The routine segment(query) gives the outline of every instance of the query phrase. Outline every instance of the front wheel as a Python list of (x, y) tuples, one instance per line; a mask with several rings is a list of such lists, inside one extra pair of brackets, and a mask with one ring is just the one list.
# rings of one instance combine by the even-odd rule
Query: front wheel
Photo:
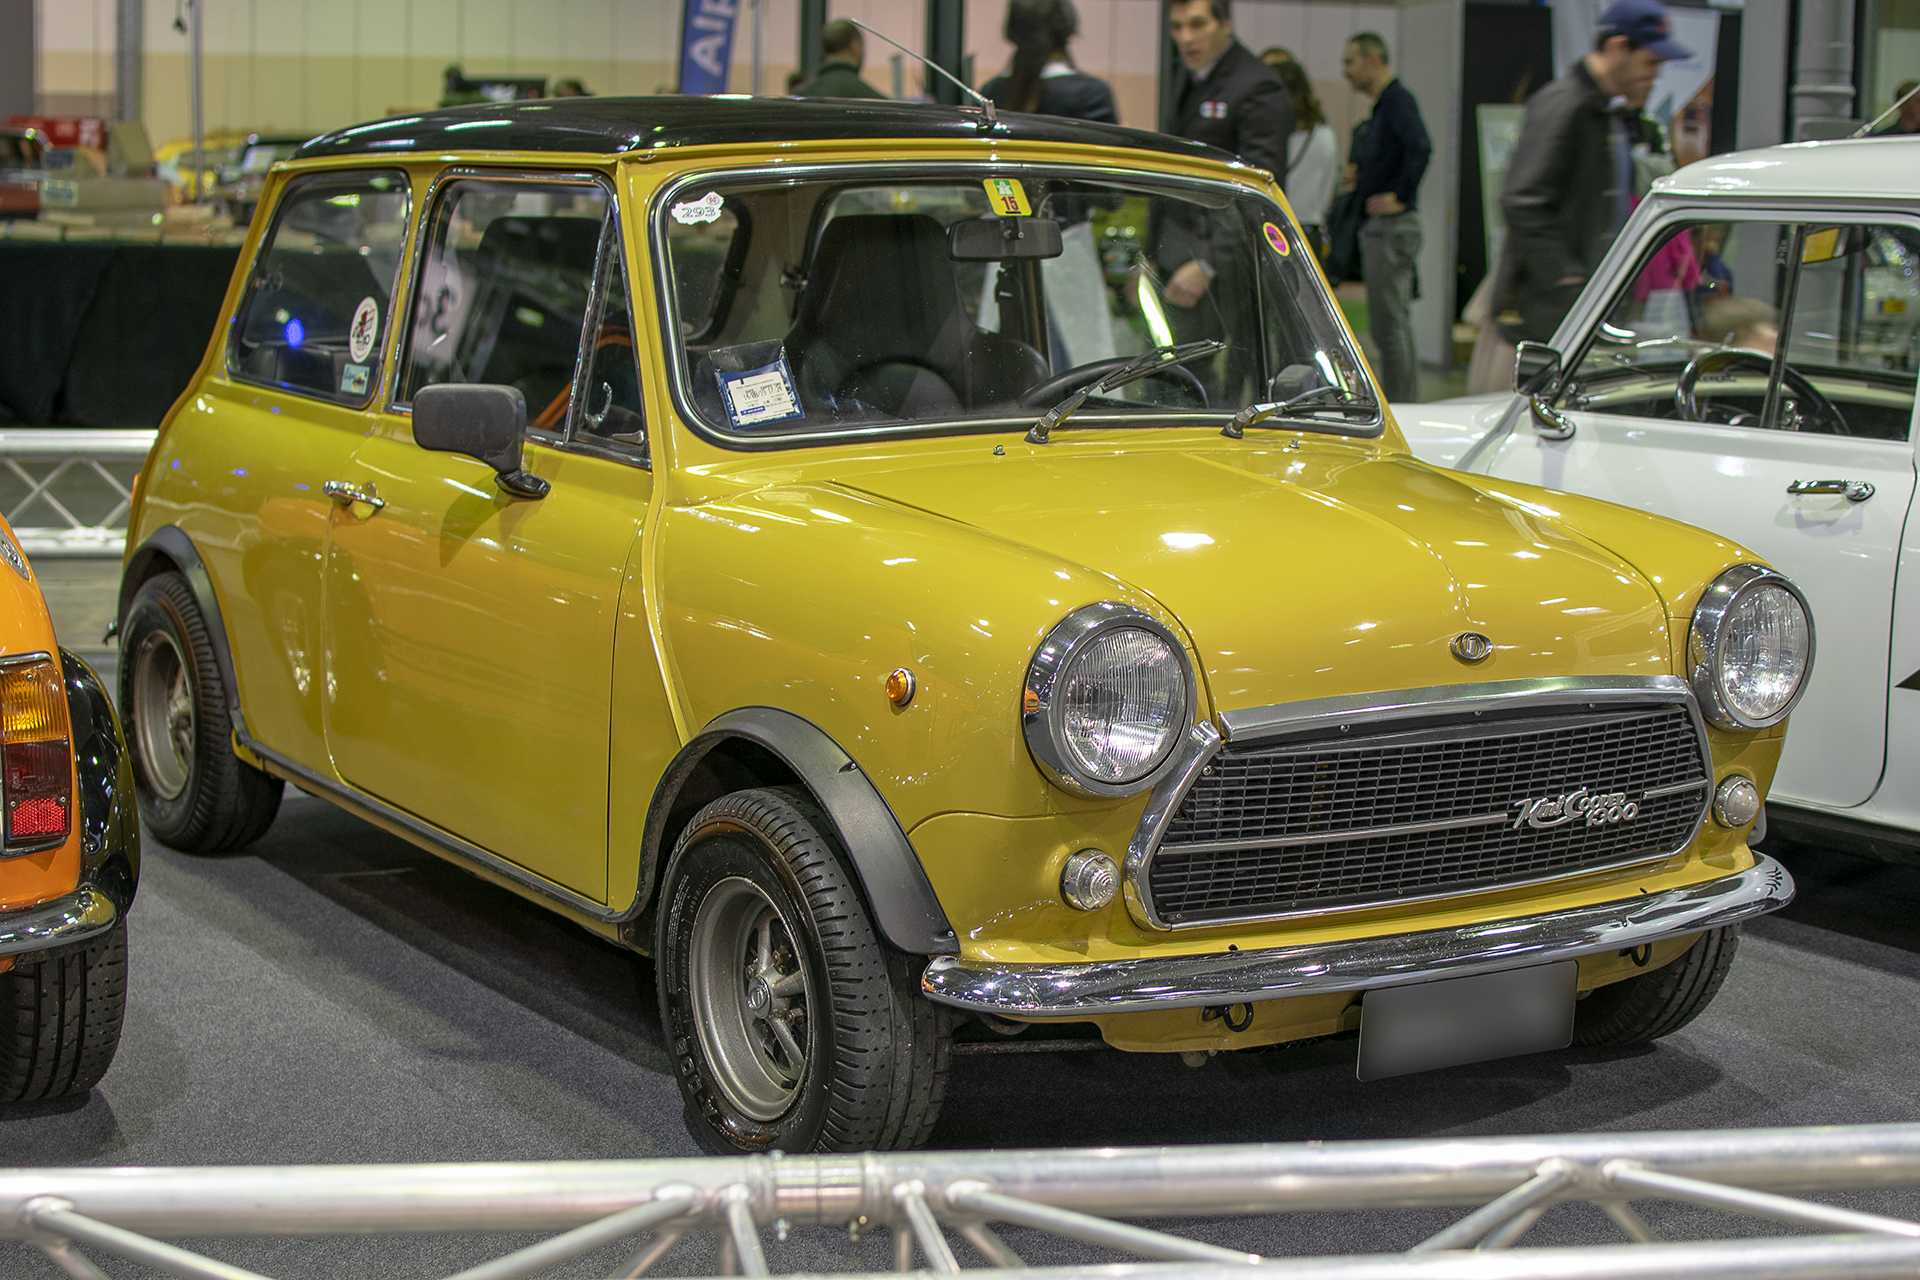
[(782, 788), (736, 792), (708, 805), (690, 823), (671, 857), (661, 889), (655, 949), (663, 1021), (694, 1138), (719, 1155), (759, 1151), (850, 1151), (910, 1148), (924, 1144), (943, 1101), (949, 1053), (949, 1015), (918, 993), (914, 960), (881, 941), (825, 818), (802, 791)]
[(1620, 1047), (1648, 1042), (1680, 1030), (1702, 1013), (1719, 991), (1737, 951), (1739, 926), (1731, 926), (1703, 933), (1684, 954), (1659, 969), (1593, 990), (1576, 1008), (1573, 1044), (1590, 1047)]

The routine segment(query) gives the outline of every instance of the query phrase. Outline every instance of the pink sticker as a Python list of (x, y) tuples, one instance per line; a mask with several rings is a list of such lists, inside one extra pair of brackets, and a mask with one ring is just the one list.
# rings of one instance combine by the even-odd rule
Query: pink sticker
[(1284, 257), (1289, 255), (1290, 249), (1288, 242), (1282, 230), (1276, 225), (1270, 222), (1263, 224), (1263, 229), (1268, 242), (1275, 252)]

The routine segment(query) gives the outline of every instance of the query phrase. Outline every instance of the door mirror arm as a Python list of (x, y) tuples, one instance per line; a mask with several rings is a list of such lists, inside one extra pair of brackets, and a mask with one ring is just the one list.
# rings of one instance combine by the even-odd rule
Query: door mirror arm
[(526, 419), (525, 395), (513, 386), (482, 384), (442, 384), (421, 388), (412, 401), (412, 433), (420, 448), (466, 455), (494, 468), (498, 487), (513, 498), (540, 499), (550, 491), (549, 482), (522, 469), (522, 451)]
[(1516, 348), (1514, 366), (1514, 391), (1527, 399), (1530, 416), (1536, 433), (1546, 439), (1561, 440), (1570, 438), (1576, 430), (1573, 420), (1553, 406), (1552, 400), (1557, 393), (1562, 379), (1562, 357), (1558, 351), (1543, 343), (1523, 340)]

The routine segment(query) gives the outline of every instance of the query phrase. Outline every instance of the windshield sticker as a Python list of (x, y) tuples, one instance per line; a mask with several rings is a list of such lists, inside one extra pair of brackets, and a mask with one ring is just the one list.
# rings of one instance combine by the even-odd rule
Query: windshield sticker
[(353, 316), (349, 332), (349, 352), (351, 360), (356, 363), (366, 363), (377, 339), (379, 320), (378, 304), (372, 296), (362, 298)]
[(340, 389), (342, 393), (354, 395), (365, 395), (369, 379), (369, 365), (349, 363), (343, 366)]
[(994, 213), (1003, 217), (1020, 216), (1031, 216), (1032, 211), (1022, 184), (1018, 179), (988, 178), (983, 184)]
[(24, 579), (31, 580), (30, 572), (23, 554), (5, 532), (0, 531), (0, 558), (4, 558), (10, 567)]
[(773, 363), (736, 373), (715, 371), (730, 418), (735, 427), (744, 429), (786, 421), (804, 416), (784, 352)]
[(1269, 221), (1262, 226), (1267, 241), (1277, 254), (1283, 257), (1289, 256), (1290, 247), (1282, 229)]
[(714, 222), (722, 215), (724, 199), (716, 192), (709, 192), (698, 200), (675, 204), (670, 211), (675, 221), (683, 225), (697, 224)]

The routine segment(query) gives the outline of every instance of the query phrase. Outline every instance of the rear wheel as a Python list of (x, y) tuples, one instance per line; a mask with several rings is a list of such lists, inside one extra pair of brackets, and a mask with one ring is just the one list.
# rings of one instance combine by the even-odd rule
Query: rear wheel
[(115, 1057), (123, 1021), (126, 995), (127, 951), (125, 921), (120, 922), (109, 932), (82, 946), (74, 946), (31, 965), (18, 965), (0, 976), (0, 1103), (22, 1102), (87, 1093), (101, 1078)]
[(923, 1145), (943, 1101), (949, 1050), (949, 1016), (917, 991), (916, 961), (881, 941), (824, 817), (802, 791), (773, 789), (736, 792), (696, 814), (675, 849), (662, 885), (656, 940), (663, 1017), (693, 1135), (708, 1149), (722, 1154), (767, 1150), (847, 1152)]
[(1737, 950), (1739, 930), (1736, 925), (1703, 933), (1688, 951), (1662, 968), (1596, 989), (1576, 1006), (1574, 1044), (1592, 1047), (1613, 1047), (1644, 1043), (1676, 1032), (1691, 1022), (1711, 1003), (1724, 981)]
[(185, 579), (179, 573), (163, 573), (147, 580), (136, 591), (122, 628), (120, 692), (135, 768), (140, 815), (156, 837), (172, 848), (209, 853), (244, 846), (262, 835), (276, 816), (283, 788), (280, 782), (234, 755), (226, 685), (214, 650), (211, 632)]

